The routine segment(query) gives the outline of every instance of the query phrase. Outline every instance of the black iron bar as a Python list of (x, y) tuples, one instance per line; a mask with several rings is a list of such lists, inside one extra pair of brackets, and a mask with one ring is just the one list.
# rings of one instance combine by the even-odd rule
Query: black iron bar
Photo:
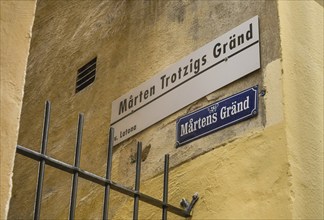
[[(163, 202), (152, 197), (141, 193), (139, 193), (140, 200), (156, 207), (161, 208), (163, 207)], [(170, 212), (179, 216), (184, 217), (189, 217), (191, 216), (190, 213), (185, 212), (184, 210), (169, 204), (167, 204), (168, 208), (168, 212)]]
[[(44, 176), (45, 168), (45, 160), (41, 159), (39, 164), (38, 175), (37, 185), (35, 202), (34, 213), (34, 219), (36, 220), (40, 219), (40, 213), (42, 196), (42, 192)], [(50, 109), (51, 105), (49, 101), (46, 101), (45, 105), (44, 120), (42, 136), (41, 149), (41, 155), (45, 155), (46, 154), (48, 138), (49, 125), (50, 121)]]
[(140, 181), (141, 169), (141, 165), (142, 143), (140, 142), (138, 142), (137, 146), (137, 150), (136, 167), (135, 185), (134, 206), (133, 215), (133, 220), (137, 220), (138, 218), (139, 199)]
[(71, 193), (70, 208), (69, 219), (72, 220), (74, 219), (75, 215), (75, 211), (77, 195), (78, 179), (79, 174), (80, 170), (79, 168), (80, 164), (81, 145), (82, 143), (82, 132), (84, 119), (83, 114), (79, 114), (79, 117), (77, 131), (76, 145), (75, 150), (75, 157), (74, 166), (76, 169), (75, 168), (73, 173), (72, 188)]
[(162, 218), (163, 220), (167, 220), (167, 213), (168, 205), (167, 207), (168, 199), (168, 189), (169, 171), (169, 154), (167, 154), (165, 155), (164, 166), (164, 177), (163, 194), (163, 201), (162, 214)]
[[(163, 202), (157, 199), (145, 194), (135, 192), (130, 188), (114, 182), (105, 178), (92, 173), (73, 166), (64, 162), (55, 159), (24, 147), (17, 144), (17, 150), (16, 152), (20, 154), (35, 160), (38, 161), (44, 160), (47, 163), (45, 164), (50, 166), (72, 174), (77, 171), (79, 173), (79, 177), (98, 184), (102, 186), (106, 186), (106, 184), (110, 184), (110, 189), (129, 196), (134, 197), (135, 195), (139, 195), (139, 200), (152, 205), (159, 208), (163, 208)], [(190, 217), (190, 215), (184, 210), (170, 204), (168, 204), (168, 211), (182, 217)]]
[[(108, 145), (107, 160), (106, 175), (106, 179), (109, 180), (111, 179), (112, 159), (113, 137), (114, 139), (114, 129), (112, 128), (110, 128), (109, 135)], [(108, 219), (109, 201), (110, 191), (110, 184), (106, 183), (105, 186), (104, 204), (103, 207), (103, 219), (106, 220)]]

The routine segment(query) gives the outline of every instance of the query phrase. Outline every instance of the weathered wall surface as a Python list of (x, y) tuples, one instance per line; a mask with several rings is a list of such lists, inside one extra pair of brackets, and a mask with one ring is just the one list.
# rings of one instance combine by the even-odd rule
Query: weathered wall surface
[[(282, 75), (278, 10), (276, 1), (200, 1), (191, 0), (171, 1), (52, 1), (40, 0), (37, 6), (26, 79), (26, 85), (18, 144), (38, 151), (41, 137), (43, 108), (46, 99), (52, 101), (52, 112), (48, 151), (48, 155), (68, 163), (73, 164), (77, 117), (79, 112), (86, 114), (81, 159), (81, 168), (104, 176), (106, 167), (107, 139), (112, 101), (188, 54), (258, 14), (260, 19), (261, 69), (195, 102), (114, 148), (112, 180), (128, 186), (133, 186), (135, 169), (134, 157), (137, 140), (143, 141), (147, 156), (142, 165), (142, 191), (159, 199), (162, 194), (162, 173), (164, 153), (169, 153), (171, 166), (169, 203), (177, 205), (182, 197), (190, 198), (196, 190), (201, 197), (194, 210), (194, 219), (221, 219), (232, 218), (265, 219), (291, 219), (294, 199), (290, 191), (294, 181), (291, 176), (296, 172), (289, 168), (297, 164), (291, 158), (292, 148), (288, 150), (287, 145), (293, 146), (294, 134), (289, 134), (290, 111), (294, 112), (296, 108), (289, 95), (292, 91), (286, 82), (293, 76)], [(232, 126), (176, 149), (175, 145), (175, 119), (187, 113), (257, 84), (267, 91), (265, 96), (260, 98), (260, 111), (258, 117)], [(32, 218), (33, 205), (38, 164), (17, 154), (15, 165), (13, 198), (10, 205), (10, 218)], [(71, 176), (47, 166), (44, 185), (41, 218), (68, 218), (68, 212)], [(79, 185), (76, 218), (101, 218), (103, 195), (103, 188), (81, 179)], [(80, 93), (74, 94), (77, 70), (97, 55), (97, 74), (95, 82)], [(131, 218), (132, 199), (114, 192), (111, 196), (110, 218)], [(141, 202), (140, 218), (160, 218), (160, 211)], [(313, 120), (314, 113), (304, 120)], [(320, 139), (314, 134), (314, 143)], [(180, 218), (170, 214), (171, 219)], [(287, 111), (287, 103), (291, 104)]]
[[(289, 201), (288, 178), (287, 174), (288, 166), (286, 162), (286, 148), (277, 146), (285, 146), (285, 136), (283, 124), (277, 124), (266, 129), (255, 131), (241, 138), (179, 166), (170, 173), (169, 198), (171, 204), (179, 204), (179, 198), (185, 197), (190, 199), (195, 190), (199, 191), (200, 199), (195, 206), (192, 219), (290, 219)], [(162, 191), (163, 175), (143, 182), (141, 188), (146, 193), (161, 199)], [(140, 206), (140, 219), (161, 219), (161, 211), (154, 207), (141, 203)], [(116, 219), (128, 219), (132, 217), (132, 199), (128, 199), (122, 205)], [(181, 218), (169, 213), (170, 219), (181, 219)]]
[(0, 167), (1, 171), (1, 184), (0, 219), (4, 219), (6, 218), (9, 206), (9, 200), (11, 195), (12, 181), (11, 181), (14, 162), (15, 151), (17, 142), (20, 114), (22, 102), (24, 82), (31, 35), (31, 29), (34, 17), (35, 4), (34, 0), (28, 1), (0, 1), (1, 13), (1, 62), (0, 66), (1, 80), (0, 96), (1, 102), (1, 136), (0, 159), (1, 163)]
[(293, 214), (293, 219), (324, 219), (323, 202), (323, 130), (323, 2), (320, 4), (314, 1), (301, 1), (297, 3), (288, 1), (279, 1), (279, 7), (282, 47), (283, 80), (287, 141), (288, 146), (290, 170), (291, 194)]

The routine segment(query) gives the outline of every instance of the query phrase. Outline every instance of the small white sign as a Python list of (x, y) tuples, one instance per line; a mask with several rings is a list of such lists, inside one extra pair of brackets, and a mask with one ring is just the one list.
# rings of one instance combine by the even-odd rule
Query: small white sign
[(111, 125), (115, 130), (114, 145), (119, 143), (136, 134), (157, 122), (191, 103), (228, 84), (260, 68), (259, 39), (259, 28), (258, 15), (247, 21), (209, 43), (205, 45), (140, 85), (112, 102)]

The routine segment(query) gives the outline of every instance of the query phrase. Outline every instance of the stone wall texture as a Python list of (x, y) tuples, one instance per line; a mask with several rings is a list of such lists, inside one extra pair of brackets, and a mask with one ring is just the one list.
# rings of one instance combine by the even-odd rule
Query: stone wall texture
[[(298, 187), (299, 179), (303, 179), (303, 173), (297, 170), (301, 159), (295, 160), (293, 156), (295, 146), (299, 149), (308, 145), (307, 138), (303, 139), (302, 145), (295, 145), (295, 135), (301, 136), (294, 128), (301, 129), (294, 121), (311, 107), (306, 102), (300, 113), (296, 113), (296, 105), (289, 81), (293, 77), (286, 68), (293, 66), (298, 62), (303, 65), (298, 58), (285, 64), (284, 57), (290, 55), (288, 40), (291, 36), (285, 32), (290, 25), (289, 5), (266, 0), (254, 1), (185, 0), (173, 1), (157, 0), (119, 1), (39, 0), (37, 4), (26, 77), (26, 83), (20, 125), (18, 144), (39, 152), (41, 138), (44, 102), (50, 100), (52, 105), (47, 155), (73, 165), (78, 113), (83, 112), (85, 117), (81, 156), (81, 168), (101, 176), (105, 176), (108, 134), (111, 111), (111, 102), (192, 52), (256, 15), (259, 15), (261, 68), (238, 80), (200, 99), (114, 147), (113, 156), (112, 180), (129, 187), (134, 187), (135, 169), (134, 159), (137, 141), (142, 141), (145, 155), (142, 165), (141, 188), (142, 192), (162, 200), (163, 170), (164, 153), (170, 154), (170, 165), (169, 202), (177, 207), (182, 197), (190, 198), (197, 191), (201, 198), (195, 206), (192, 219), (290, 219), (296, 216), (323, 217), (323, 210), (317, 205), (313, 216), (308, 211), (298, 214), (294, 193), (304, 193), (309, 192)], [(258, 116), (189, 143), (179, 148), (175, 148), (175, 122), (178, 117), (255, 85), (266, 91), (265, 96), (260, 96)], [(13, 180), (14, 186), (9, 215), (9, 219), (32, 218), (38, 163), (21, 155), (16, 155)], [(48, 219), (68, 219), (71, 185), (71, 175), (47, 166), (43, 188), (41, 218)], [(80, 178), (77, 198), (76, 219), (102, 218), (103, 187)], [(109, 217), (113, 219), (128, 219), (132, 217), (133, 198), (112, 191)], [(94, 83), (79, 93), (75, 93), (76, 71), (94, 57), (97, 57), (97, 71)], [(324, 158), (311, 156), (306, 158), (316, 169), (309, 177), (321, 176), (313, 182), (312, 193), (323, 192), (323, 175), (319, 167)], [(318, 88), (324, 77), (319, 68), (324, 66), (319, 54), (314, 62), (316, 74), (311, 77), (314, 91), (322, 91), (315, 99), (323, 98), (323, 89)], [(141, 202), (139, 219), (155, 219), (161, 217), (161, 210)], [(317, 132), (312, 138), (316, 154), (323, 151), (322, 125), (313, 123)], [(316, 25), (321, 26), (320, 15), (324, 8), (314, 0), (307, 3), (295, 3), (300, 7), (314, 7)], [(323, 102), (315, 111), (301, 121), (306, 122), (316, 117), (317, 113), (323, 112)], [(308, 202), (323, 202), (323, 197), (312, 195)], [(303, 81), (302, 77), (293, 82), (293, 87)], [(181, 217), (169, 214), (170, 219), (182, 219)], [(311, 36), (318, 40), (317, 30)], [(300, 29), (292, 33), (298, 36)], [(323, 123), (323, 117), (317, 120)]]

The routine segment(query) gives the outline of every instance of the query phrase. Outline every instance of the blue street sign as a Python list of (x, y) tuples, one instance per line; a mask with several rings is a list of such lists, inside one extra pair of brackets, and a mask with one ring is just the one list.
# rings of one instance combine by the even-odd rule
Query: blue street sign
[(178, 119), (176, 123), (176, 129), (177, 147), (199, 138), (221, 129), (237, 123), (250, 118), (255, 117), (258, 113), (258, 86), (254, 86), (241, 92), (214, 103), (210, 105), (184, 116)]

